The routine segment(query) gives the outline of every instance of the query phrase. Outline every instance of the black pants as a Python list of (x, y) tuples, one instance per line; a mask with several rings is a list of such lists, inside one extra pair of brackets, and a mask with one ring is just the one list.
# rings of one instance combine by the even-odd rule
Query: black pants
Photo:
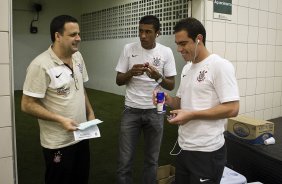
[(45, 160), (46, 167), (45, 176), (45, 184), (88, 184), (89, 172), (90, 165), (90, 161), (89, 140), (84, 140), (76, 144), (66, 147), (58, 149), (49, 149), (43, 148), (43, 152)]
[(226, 149), (225, 145), (221, 148), (213, 152), (186, 151), (182, 150), (178, 156), (177, 154), (176, 162), (175, 167), (176, 165), (176, 173), (175, 178), (176, 184), (219, 184), (223, 173), (226, 162)]

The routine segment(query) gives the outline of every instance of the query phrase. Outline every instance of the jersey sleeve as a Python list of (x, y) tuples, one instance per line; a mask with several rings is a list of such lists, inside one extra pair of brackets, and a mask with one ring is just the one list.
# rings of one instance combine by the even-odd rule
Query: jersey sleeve
[(126, 73), (128, 70), (129, 62), (128, 55), (127, 57), (128, 50), (127, 46), (128, 45), (124, 46), (123, 50), (120, 55), (118, 62), (118, 63), (115, 69), (117, 72)]
[(235, 75), (235, 71), (233, 65), (229, 61), (225, 60), (224, 59), (223, 63), (217, 63), (216, 67), (215, 65), (217, 72), (215, 73), (214, 80), (214, 86), (217, 93), (220, 101), (221, 103), (233, 101), (238, 101), (239, 99), (239, 92), (237, 82)]
[(30, 64), (30, 65), (27, 70), (26, 78), (23, 87), (23, 94), (25, 94), (25, 95), (37, 98), (44, 98), (46, 90), (47, 89), (50, 82), (50, 79), (44, 68), (43, 68), (39, 65), (34, 64)]
[(168, 77), (175, 76), (177, 74), (176, 69), (175, 61), (173, 53), (171, 49), (167, 47), (167, 53), (166, 51), (167, 56), (167, 60), (164, 66), (164, 76)]

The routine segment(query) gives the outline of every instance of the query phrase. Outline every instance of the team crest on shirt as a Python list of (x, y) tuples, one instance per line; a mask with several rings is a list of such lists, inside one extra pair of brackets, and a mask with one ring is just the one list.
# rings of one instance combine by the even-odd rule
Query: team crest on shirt
[(197, 81), (200, 82), (204, 81), (206, 77), (205, 74), (206, 76), (207, 71), (205, 70), (203, 70), (199, 72), (199, 76), (197, 77)]
[(67, 95), (70, 94), (70, 87), (60, 87), (62, 88), (58, 88), (57, 91), (57, 95), (64, 96), (65, 97), (69, 96)]
[(60, 163), (62, 158), (62, 155), (59, 150), (58, 152), (54, 154), (54, 160), (53, 158), (54, 163)]
[(161, 62), (161, 58), (159, 57), (153, 57), (153, 65), (156, 66), (160, 66)]

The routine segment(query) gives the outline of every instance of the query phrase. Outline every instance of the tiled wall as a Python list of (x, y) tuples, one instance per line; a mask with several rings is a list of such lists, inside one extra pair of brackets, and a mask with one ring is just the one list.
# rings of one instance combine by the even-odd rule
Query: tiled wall
[(12, 111), (12, 93), (11, 66), (12, 68), (10, 49), (11, 51), (10, 40), (10, 21), (9, 21), (11, 9), (11, 0), (0, 0), (0, 52), (1, 50), (0, 59), (0, 107), (1, 105), (0, 112), (0, 172), (0, 184), (11, 184), (15, 183), (14, 170), (14, 159), (13, 146)]
[(81, 15), (81, 33), (83, 41), (99, 40), (112, 39), (121, 39), (133, 37), (138, 37), (138, 22), (142, 16), (150, 14), (156, 16), (160, 19), (161, 27), (161, 31), (162, 35), (173, 35), (173, 26), (181, 19), (191, 16), (191, 1), (157, 0), (155, 1), (139, 1), (126, 3), (97, 11), (88, 12)]
[(241, 97), (240, 108), (240, 113), (257, 118), (266, 120), (282, 116), (282, 27), (282, 0), (232, 0), (232, 14), (231, 21), (215, 19), (213, 17), (213, 1), (209, 0), (204, 3), (206, 3), (206, 8), (204, 22), (207, 29), (207, 46), (210, 51), (218, 54), (226, 58), (231, 61), (236, 69), (236, 75), (238, 82)]

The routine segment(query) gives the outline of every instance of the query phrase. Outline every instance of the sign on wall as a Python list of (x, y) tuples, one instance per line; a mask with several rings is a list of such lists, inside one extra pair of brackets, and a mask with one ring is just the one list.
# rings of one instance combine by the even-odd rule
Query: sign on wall
[(232, 0), (214, 0), (213, 2), (213, 6), (214, 18), (217, 19), (227, 20), (231, 20), (232, 10)]

